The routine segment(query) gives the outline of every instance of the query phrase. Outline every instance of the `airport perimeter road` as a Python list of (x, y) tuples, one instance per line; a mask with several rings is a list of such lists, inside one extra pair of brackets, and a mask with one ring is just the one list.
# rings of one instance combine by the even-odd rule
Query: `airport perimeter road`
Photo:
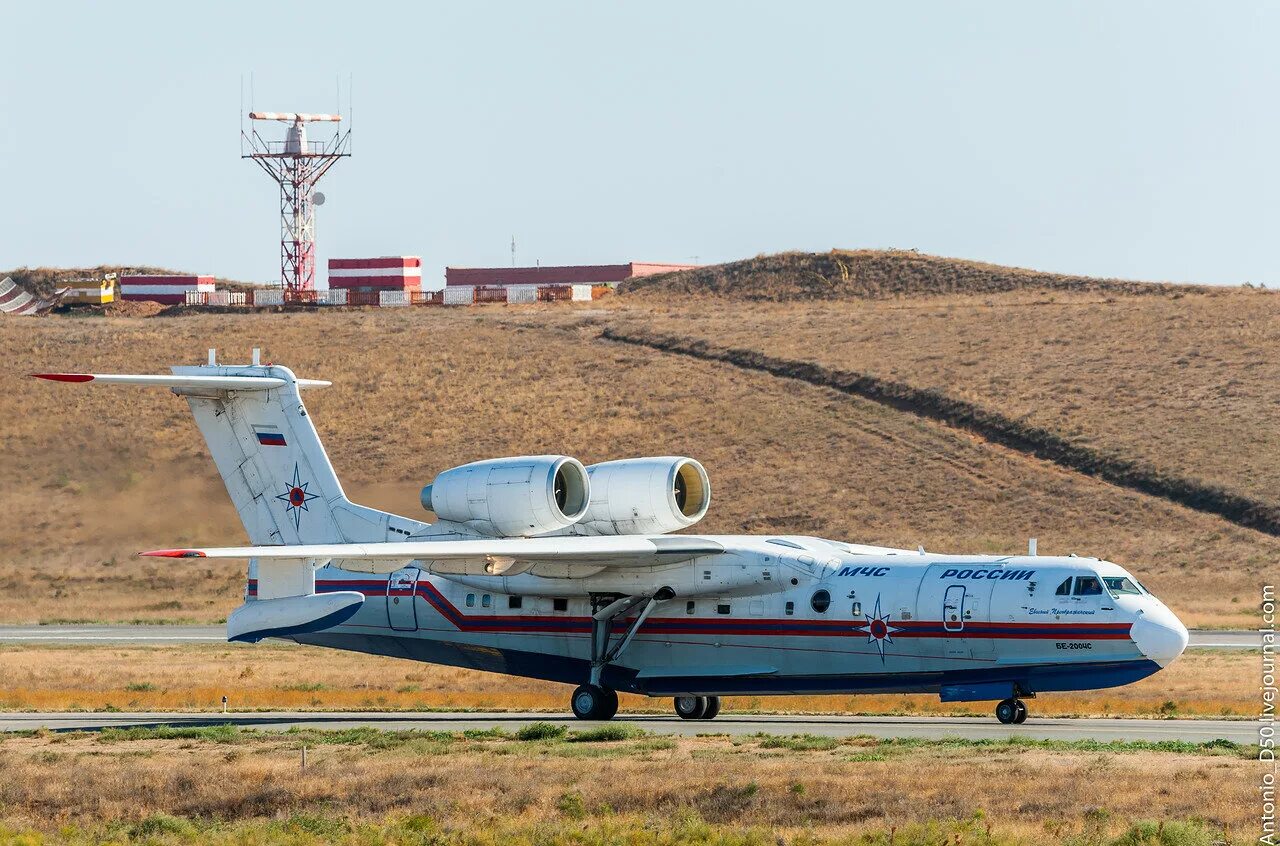
[[(1245, 744), (1258, 742), (1257, 725), (1252, 721), (1035, 718), (1034, 712), (1023, 726), (1004, 726), (991, 718), (851, 717), (726, 714), (712, 721), (686, 721), (674, 716), (620, 714), (616, 721), (632, 723), (657, 734), (692, 735), (705, 733), (845, 736), (868, 735), (883, 738), (961, 738), (974, 740), (1016, 737), (1065, 740), (1206, 742), (1223, 739)], [(576, 728), (600, 724), (581, 722), (566, 714), (511, 713), (323, 712), (249, 712), (241, 713), (0, 713), (0, 731), (18, 731), (42, 728), (65, 731), (168, 725), (193, 727), (232, 724), (249, 730), (284, 731), (294, 727), (330, 730), (370, 727), (388, 730), (481, 730), (499, 727), (513, 732), (530, 722), (545, 721)]]
[[(6, 626), (0, 625), (0, 643), (101, 643), (172, 644), (196, 642), (226, 643), (225, 626), (145, 625), (52, 625)], [(1255, 631), (1191, 631), (1189, 648), (1260, 649), (1260, 634)]]

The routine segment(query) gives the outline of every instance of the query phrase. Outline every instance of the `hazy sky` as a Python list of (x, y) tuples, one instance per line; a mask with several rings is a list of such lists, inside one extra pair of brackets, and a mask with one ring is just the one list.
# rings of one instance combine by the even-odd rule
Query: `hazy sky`
[(586, 263), (634, 260), (715, 262), (788, 249), (897, 247), (1067, 272), (1158, 280), (1280, 283), (1277, 251), (1280, 138), (1280, 5), (1259, 3), (733, 3), (659, 2), (382, 4), (373, 2), (37, 3), (0, 0), (0, 267), (136, 261), (259, 281), (278, 278), (278, 210), (275, 184), (238, 154), (241, 77), (253, 75), (257, 109), (332, 112), (336, 77), (354, 79), (354, 157), (338, 164), (321, 186), (329, 201), (318, 213), (319, 257), (421, 254), (433, 287), (450, 265), (509, 264), (512, 234), (520, 263)]

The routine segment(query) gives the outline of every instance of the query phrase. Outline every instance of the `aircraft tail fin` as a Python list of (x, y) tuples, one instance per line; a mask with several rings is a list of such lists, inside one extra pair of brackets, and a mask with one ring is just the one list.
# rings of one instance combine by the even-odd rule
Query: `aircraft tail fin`
[(298, 379), (288, 368), (276, 365), (225, 366), (212, 363), (206, 366), (174, 366), (170, 375), (36, 374), (40, 378), (58, 381), (167, 387), (186, 399), (251, 542), (262, 545), (331, 543), (364, 543), (403, 540), (426, 524), (355, 504), (347, 498), (301, 398), (300, 389), (328, 386), (328, 382)]

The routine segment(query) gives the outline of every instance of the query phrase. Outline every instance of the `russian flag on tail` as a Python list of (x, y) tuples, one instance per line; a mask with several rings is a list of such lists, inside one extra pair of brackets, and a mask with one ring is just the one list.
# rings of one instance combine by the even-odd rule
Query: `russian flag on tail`
[(258, 425), (254, 424), (253, 428), (259, 444), (263, 446), (287, 446), (286, 441), (279, 427), (271, 425)]

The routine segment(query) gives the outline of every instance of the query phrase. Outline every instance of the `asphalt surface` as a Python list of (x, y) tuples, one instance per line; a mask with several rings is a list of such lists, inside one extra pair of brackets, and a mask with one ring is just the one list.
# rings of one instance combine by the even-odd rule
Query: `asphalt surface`
[[(141, 625), (36, 625), (32, 626), (0, 626), (0, 643), (59, 643), (82, 642), (157, 644), (173, 644), (207, 642), (226, 643), (225, 626)], [(1191, 631), (1189, 648), (1260, 649), (1260, 634), (1255, 631), (1208, 631)]]
[[(1031, 718), (1022, 726), (1004, 726), (991, 718), (790, 716), (786, 715), (723, 715), (711, 721), (684, 721), (672, 715), (620, 715), (618, 721), (632, 723), (657, 734), (690, 736), (703, 733), (754, 734), (808, 734), (836, 737), (867, 735), (883, 738), (961, 738), (975, 740), (1017, 737), (1061, 740), (1210, 742), (1221, 738), (1243, 744), (1258, 742), (1257, 725), (1252, 721), (1035, 718), (1033, 701)], [(0, 731), (18, 731), (42, 728), (58, 731), (93, 731), (105, 728), (170, 725), (192, 727), (230, 724), (249, 729), (284, 731), (295, 727), (332, 730), (368, 727), (390, 730), (481, 730), (499, 727), (513, 732), (532, 722), (545, 721), (577, 728), (599, 724), (577, 721), (567, 714), (515, 713), (300, 712), (244, 712), (240, 713), (16, 713), (0, 715)]]

